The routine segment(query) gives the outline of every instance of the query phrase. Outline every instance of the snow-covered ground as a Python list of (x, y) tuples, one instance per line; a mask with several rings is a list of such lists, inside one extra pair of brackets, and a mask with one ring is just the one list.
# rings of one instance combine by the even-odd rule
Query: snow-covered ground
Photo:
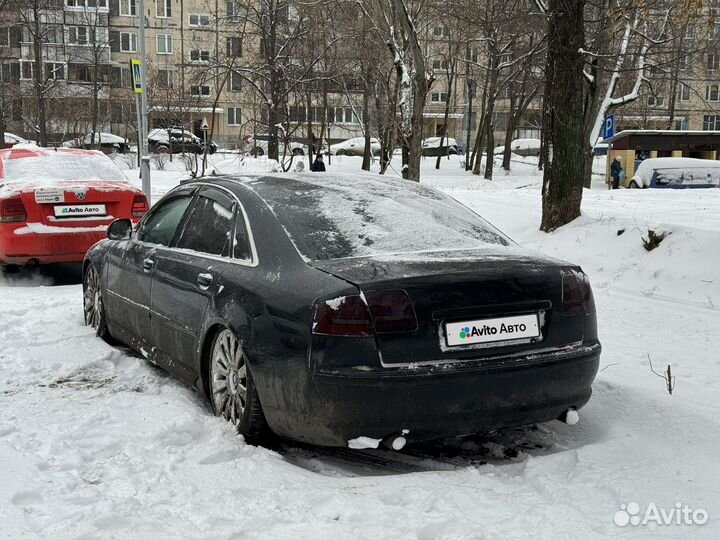
[[(720, 534), (720, 392), (720, 190), (606, 190), (600, 178), (584, 195), (582, 218), (550, 235), (539, 232), (541, 179), (529, 157), (515, 163), (511, 176), (499, 171), (491, 183), (463, 172), (454, 157), (435, 172), (433, 157), (423, 161), (423, 181), (447, 192), (492, 221), (520, 243), (581, 264), (593, 282), (604, 349), (593, 396), (574, 428), (557, 422), (457, 441), (411, 447), (402, 452), (319, 449), (285, 442), (272, 450), (247, 446), (194, 392), (125, 350), (106, 345), (82, 324), (81, 287), (71, 274), (27, 274), (0, 282), (0, 539), (54, 538), (251, 539), (460, 539), (717, 538)], [(615, 525), (647, 512), (678, 512), (676, 505), (688, 505), (703, 524), (661, 524)], [(153, 200), (181, 179), (177, 160), (170, 171), (154, 171)], [(649, 229), (670, 233), (657, 249), (647, 253), (641, 242)], [(663, 380), (650, 371), (648, 356), (658, 372), (671, 364), (676, 387), (670, 396)], [(328, 169), (357, 171), (361, 158), (333, 157)], [(251, 160), (245, 168), (263, 170), (267, 162)]]

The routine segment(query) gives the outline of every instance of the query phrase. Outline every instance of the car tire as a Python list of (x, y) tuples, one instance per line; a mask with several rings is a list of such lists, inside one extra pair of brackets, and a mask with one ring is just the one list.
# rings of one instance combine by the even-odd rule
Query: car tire
[(165, 154), (170, 152), (170, 148), (165, 145), (159, 144), (155, 146), (154, 153)]
[(239, 434), (243, 435), (246, 441), (251, 444), (259, 444), (268, 438), (269, 431), (245, 352), (241, 343), (229, 329), (225, 328), (218, 332), (213, 341), (208, 364), (208, 384), (209, 396), (213, 412), (217, 416), (221, 416), (234, 425)]
[(251, 149), (250, 153), (252, 157), (259, 157), (264, 155), (264, 151), (262, 148), (258, 147)]
[(83, 306), (84, 310), (85, 324), (95, 329), (96, 335), (107, 341), (110, 341), (110, 336), (107, 324), (102, 295), (102, 290), (99, 275), (92, 262), (86, 269), (83, 278)]
[(639, 189), (639, 187), (637, 183), (633, 180), (632, 179), (629, 185), (629, 188), (632, 189)]
[(304, 155), (304, 151), (303, 150), (299, 148), (296, 148), (292, 150), (292, 155), (295, 156), (302, 156)]
[(337, 156), (342, 156), (347, 155), (347, 151), (344, 149), (340, 149), (335, 152), (336, 157)]

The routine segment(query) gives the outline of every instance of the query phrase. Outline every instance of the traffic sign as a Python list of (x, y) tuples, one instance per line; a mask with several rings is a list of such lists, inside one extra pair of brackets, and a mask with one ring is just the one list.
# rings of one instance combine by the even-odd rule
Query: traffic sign
[(209, 131), (209, 125), (206, 117), (203, 117), (202, 124), (201, 122), (200, 129), (202, 131)]
[(607, 115), (604, 123), (603, 138), (606, 139), (613, 137), (615, 129), (615, 115)]
[(141, 75), (141, 60), (137, 59), (131, 59), (131, 69), (133, 89), (136, 94), (143, 94), (143, 89)]

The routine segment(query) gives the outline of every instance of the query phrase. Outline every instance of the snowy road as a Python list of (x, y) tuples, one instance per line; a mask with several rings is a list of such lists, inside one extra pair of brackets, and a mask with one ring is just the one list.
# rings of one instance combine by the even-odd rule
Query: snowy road
[[(557, 422), (467, 440), (410, 448), (403, 454), (320, 449), (284, 442), (272, 450), (248, 446), (187, 387), (123, 349), (107, 346), (82, 324), (80, 284), (52, 285), (53, 278), (72, 283), (73, 274), (34, 276), (0, 281), (0, 539), (140, 538), (247, 539), (365, 539), (664, 538), (717, 538), (720, 534), (720, 398), (717, 381), (720, 377), (720, 277), (720, 193), (639, 199), (647, 192), (587, 193), (582, 220), (552, 235), (537, 234), (538, 196), (536, 185), (537, 177), (510, 177), (481, 187), (449, 174), (436, 183), (486, 216), (523, 243), (581, 263), (594, 282), (604, 351), (593, 397), (574, 428)], [(704, 510), (709, 517), (705, 525), (616, 525), (612, 520), (623, 504), (638, 503), (642, 514), (651, 503), (669, 512), (677, 503)], [(660, 222), (673, 233), (650, 254), (642, 249), (640, 229)], [(647, 354), (659, 370), (670, 363), (677, 378), (674, 395), (669, 396), (661, 379), (650, 372)]]

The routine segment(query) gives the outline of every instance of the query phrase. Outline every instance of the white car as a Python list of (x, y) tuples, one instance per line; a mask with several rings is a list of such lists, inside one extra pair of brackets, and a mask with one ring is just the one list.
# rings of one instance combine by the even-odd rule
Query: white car
[[(510, 146), (512, 153), (523, 157), (530, 156), (538, 156), (540, 153), (541, 143), (540, 139), (513, 139)], [(505, 147), (501, 146), (495, 147), (493, 153), (496, 155), (504, 153)]]
[(422, 156), (436, 156), (439, 154), (443, 155), (454, 154), (459, 154), (460, 152), (457, 141), (451, 137), (443, 137), (442, 139), (443, 149), (440, 149), (441, 137), (430, 137), (422, 141)]
[(637, 168), (628, 185), (629, 188), (695, 188), (720, 187), (720, 161), (705, 159), (674, 157), (665, 157), (663, 158), (649, 158), (642, 161)]
[(116, 151), (121, 154), (129, 151), (129, 143), (127, 139), (110, 133), (104, 133), (100, 132), (95, 134), (94, 139), (91, 132), (84, 136), (61, 143), (63, 147), (80, 148), (91, 149), (89, 148), (98, 147), (107, 151)]
[[(351, 155), (360, 156), (364, 155), (365, 143), (365, 137), (355, 137), (330, 146), (330, 155)], [(373, 155), (378, 155), (381, 150), (381, 142), (375, 137), (370, 138), (371, 151)]]
[[(266, 155), (268, 154), (268, 144), (270, 135), (257, 135), (254, 137), (250, 136), (246, 136), (244, 140), (249, 150), (250, 154), (256, 157)], [(279, 156), (282, 157), (284, 153), (300, 156), (305, 155), (306, 151), (306, 146), (301, 143), (293, 141), (289, 141), (287, 145), (287, 149), (284, 148), (284, 141), (278, 136), (279, 152)]]
[(4, 137), (5, 148), (10, 148), (17, 144), (26, 144), (31, 142), (28, 140), (9, 132), (5, 132)]

